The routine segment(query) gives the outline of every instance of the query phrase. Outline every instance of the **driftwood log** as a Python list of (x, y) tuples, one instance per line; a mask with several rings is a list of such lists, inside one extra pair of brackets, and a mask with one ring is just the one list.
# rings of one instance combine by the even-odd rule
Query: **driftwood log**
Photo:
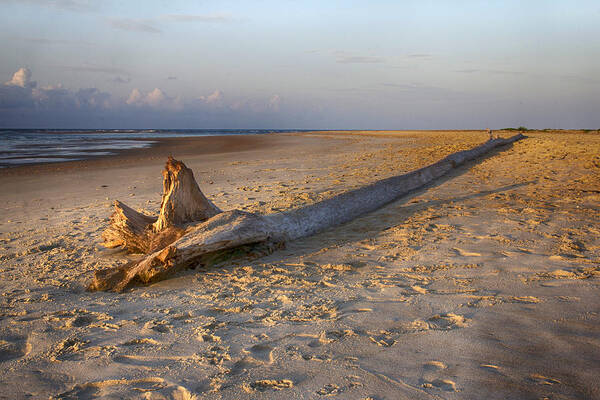
[(255, 214), (236, 210), (223, 212), (205, 197), (200, 190), (191, 170), (182, 163), (169, 157), (163, 173), (164, 190), (159, 216), (155, 217), (140, 213), (117, 201), (109, 226), (103, 234), (104, 244), (108, 247), (122, 247), (133, 253), (142, 253), (146, 256), (116, 268), (97, 271), (88, 290), (102, 290), (119, 292), (135, 283), (149, 283), (164, 279), (170, 275), (208, 255), (246, 245), (265, 242), (280, 243), (311, 235), (328, 228), (348, 222), (363, 214), (373, 211), (431, 182), (468, 161), (475, 159), (497, 147), (509, 144), (525, 137), (521, 134), (505, 139), (500, 138), (492, 139), (472, 149), (454, 153), (435, 163), (409, 173), (385, 179), (361, 188), (344, 193), (314, 204), (280, 213), (265, 215)]

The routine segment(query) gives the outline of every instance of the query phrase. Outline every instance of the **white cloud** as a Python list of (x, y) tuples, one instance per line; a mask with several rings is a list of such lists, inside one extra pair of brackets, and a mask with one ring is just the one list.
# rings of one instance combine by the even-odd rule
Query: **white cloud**
[(150, 105), (156, 107), (161, 105), (167, 100), (167, 96), (165, 95), (163, 91), (158, 88), (155, 88), (155, 89), (147, 94), (146, 98), (146, 102)]
[(208, 104), (213, 104), (219, 102), (223, 100), (223, 93), (219, 90), (218, 89), (209, 95), (205, 96), (200, 96), (199, 99), (200, 100)]
[(187, 126), (207, 125), (238, 127), (259, 126), (271, 118), (279, 118), (286, 113), (281, 111), (281, 98), (277, 93), (268, 97), (227, 100), (220, 89), (205, 95), (186, 100), (179, 96), (170, 96), (160, 88), (145, 91), (135, 87), (126, 97), (113, 96), (94, 87), (75, 89), (67, 88), (60, 84), (35, 86), (30, 70), (22, 68), (13, 75), (11, 79), (4, 84), (0, 84), (0, 121), (7, 125), (16, 126), (89, 126), (95, 124), (111, 124), (136, 126), (141, 123), (148, 124)]
[(183, 105), (182, 97), (169, 97), (161, 89), (157, 88), (145, 94), (135, 87), (131, 92), (126, 102), (129, 105), (140, 107), (149, 107), (159, 109), (159, 108), (173, 110), (181, 109)]
[(31, 71), (26, 68), (21, 68), (14, 73), (11, 80), (7, 81), (4, 85), (0, 87), (0, 109), (7, 109), (25, 107), (34, 110), (62, 110), (85, 109), (106, 109), (112, 107), (113, 102), (109, 93), (103, 92), (96, 88), (83, 88), (75, 91), (64, 88), (61, 83), (54, 85), (48, 85), (38, 88), (36, 82), (31, 79)]
[(9, 86), (16, 86), (24, 88), (32, 88), (36, 86), (36, 82), (31, 80), (31, 71), (27, 68), (21, 68), (16, 72), (14, 73), (11, 80), (4, 83)]
[(138, 104), (141, 102), (143, 97), (140, 91), (136, 88), (134, 88), (131, 92), (127, 100), (126, 101), (127, 104), (131, 104), (132, 105)]

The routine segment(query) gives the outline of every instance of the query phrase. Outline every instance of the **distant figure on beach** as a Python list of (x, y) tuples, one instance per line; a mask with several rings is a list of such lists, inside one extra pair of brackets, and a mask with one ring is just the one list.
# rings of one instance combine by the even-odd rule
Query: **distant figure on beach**
[(493, 140), (494, 139), (493, 134), (493, 130), (492, 130), (488, 128), (487, 130), (486, 128), (486, 132), (487, 132), (489, 136), (489, 140)]

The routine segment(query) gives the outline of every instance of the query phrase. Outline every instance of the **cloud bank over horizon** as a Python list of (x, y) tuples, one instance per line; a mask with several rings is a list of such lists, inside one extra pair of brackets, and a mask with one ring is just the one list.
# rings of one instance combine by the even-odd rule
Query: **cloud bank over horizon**
[(498, 128), (521, 125), (538, 128), (600, 128), (600, 53), (599, 2), (583, 0), (575, 6), (567, 1), (491, 2), (465, 1), (458, 6), (441, 0), (431, 2), (378, 0), (366, 4), (337, 1), (278, 2), (274, 0), (253, 4), (237, 0), (215, 3), (164, 2), (149, 0), (141, 7), (129, 2), (76, 0), (0, 0), (0, 41), (4, 51), (0, 67), (0, 127), (107, 128), (252, 128), (311, 129), (463, 129)]
[[(248, 102), (238, 101), (228, 102), (220, 89), (193, 99), (184, 99), (180, 96), (170, 96), (158, 87), (146, 92), (134, 87), (126, 97), (114, 96), (95, 87), (68, 89), (61, 84), (38, 87), (37, 82), (32, 80), (32, 73), (28, 68), (22, 67), (12, 75), (11, 79), (0, 86), (0, 116), (5, 127), (34, 127), (65, 128), (73, 126), (80, 127), (98, 127), (98, 122), (114, 127), (144, 127), (148, 124), (160, 124), (156, 127), (182, 127), (182, 121), (188, 121), (192, 124), (184, 126), (191, 128), (206, 121), (217, 124), (221, 115), (238, 114), (240, 119), (238, 127), (242, 127), (245, 119), (251, 120), (258, 116), (278, 112), (282, 98), (275, 94), (260, 101)], [(21, 121), (28, 121), (24, 126)]]

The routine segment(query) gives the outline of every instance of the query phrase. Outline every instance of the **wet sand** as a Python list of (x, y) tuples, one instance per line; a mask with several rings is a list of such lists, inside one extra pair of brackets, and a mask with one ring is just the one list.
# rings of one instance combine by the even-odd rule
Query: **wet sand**
[[(151, 162), (157, 160), (161, 162), (170, 155), (176, 154), (180, 157), (239, 152), (248, 150), (273, 147), (277, 142), (278, 137), (269, 137), (262, 135), (231, 135), (215, 136), (193, 137), (138, 139), (144, 142), (150, 141), (155, 142), (148, 148), (134, 148), (121, 150), (116, 154), (111, 155), (93, 156), (88, 159), (63, 162), (44, 163), (9, 167), (0, 170), (0, 174), (4, 176), (13, 175), (26, 175), (84, 169), (97, 169), (118, 166), (122, 167)], [(136, 139), (128, 139), (135, 142)]]
[(221, 208), (271, 213), (314, 202), (380, 179), (404, 173), (487, 140), (484, 132), (324, 132), (223, 138), (211, 143), (203, 138), (186, 139), (110, 158), (0, 171), (0, 362), (2, 398), (109, 398), (190, 399), (277, 398), (412, 399), (599, 398), (600, 362), (600, 135), (578, 132), (527, 132), (529, 138), (463, 167), (431, 185), (351, 223), (292, 243), (270, 255), (252, 254), (209, 268), (185, 271), (173, 279), (119, 294), (84, 292), (94, 270), (120, 264), (129, 256), (99, 245), (114, 198), (136, 208), (157, 212), (162, 188), (160, 172), (166, 156), (172, 154), (192, 168), (204, 193)]

